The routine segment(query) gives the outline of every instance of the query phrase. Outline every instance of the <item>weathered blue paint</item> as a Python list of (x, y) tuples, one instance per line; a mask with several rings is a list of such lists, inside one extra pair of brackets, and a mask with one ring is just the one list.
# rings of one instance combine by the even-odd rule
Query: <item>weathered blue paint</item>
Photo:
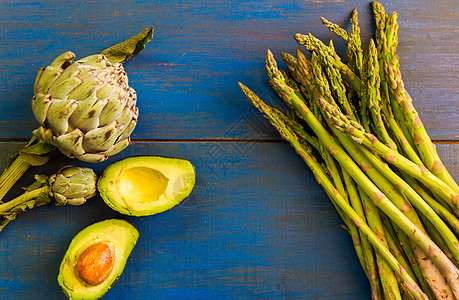
[[(194, 191), (183, 203), (169, 211), (158, 215), (139, 218), (123, 216), (113, 211), (98, 197), (79, 207), (59, 207), (48, 205), (21, 214), (1, 232), (0, 247), (0, 290), (4, 299), (58, 299), (63, 297), (56, 279), (60, 261), (72, 237), (81, 229), (97, 221), (109, 218), (124, 218), (134, 223), (140, 231), (139, 241), (129, 259), (124, 273), (105, 299), (258, 299), (303, 298), (368, 299), (368, 283), (355, 255), (351, 241), (331, 203), (302, 161), (286, 143), (138, 143), (105, 163), (92, 165), (98, 174), (111, 162), (127, 156), (145, 154), (188, 158), (196, 167), (197, 179)], [(56, 154), (52, 162), (39, 170), (47, 174), (72, 161)], [(28, 182), (30, 175), (21, 182)]]
[[(72, 237), (85, 226), (106, 218), (126, 218), (139, 228), (140, 238), (120, 279), (103, 299), (370, 299), (369, 286), (356, 257), (349, 237), (332, 205), (305, 165), (292, 149), (285, 144), (239, 90), (237, 82), (242, 81), (270, 103), (282, 105), (268, 85), (264, 67), (264, 53), (269, 47), (279, 60), (281, 51), (294, 52), (297, 46), (292, 36), (298, 32), (311, 32), (325, 41), (333, 37), (339, 53), (344, 54), (345, 46), (322, 26), (319, 15), (348, 28), (348, 19), (354, 6), (359, 9), (364, 45), (368, 43), (374, 29), (369, 1), (210, 1), (35, 1), (16, 0), (0, 2), (0, 160), (5, 158), (19, 145), (7, 139), (26, 139), (37, 126), (29, 106), (36, 72), (60, 53), (71, 50), (81, 57), (95, 53), (134, 34), (152, 24), (155, 28), (154, 39), (141, 54), (125, 64), (132, 85), (139, 94), (140, 119), (133, 136), (138, 142), (107, 162), (91, 165), (99, 175), (110, 162), (132, 155), (159, 155), (189, 159), (197, 168), (196, 188), (188, 199), (172, 210), (155, 216), (136, 218), (122, 216), (109, 209), (99, 197), (80, 207), (57, 207), (50, 205), (21, 214), (0, 233), (0, 299), (64, 299), (56, 280), (60, 261)], [(454, 0), (430, 1), (382, 1), (389, 12), (398, 11), (401, 31), (399, 49), (403, 77), (432, 139), (457, 141), (459, 136), (457, 119), (459, 114), (457, 73), (458, 23)], [(51, 174), (65, 164), (89, 165), (54, 154), (52, 161), (44, 167), (32, 168), (7, 197), (18, 195), (20, 187), (30, 184), (34, 173)], [(440, 154), (454, 178), (459, 179), (458, 144), (439, 144)], [(259, 142), (233, 142), (254, 139)]]
[[(139, 95), (140, 121), (133, 137), (141, 139), (195, 139), (222, 138), (236, 121), (249, 109), (250, 105), (237, 86), (237, 81), (242, 81), (262, 96), (268, 96), (271, 92), (266, 80), (264, 65), (264, 53), (269, 47), (279, 59), (281, 51), (294, 52), (297, 46), (292, 36), (297, 32), (312, 33), (325, 41), (333, 38), (339, 53), (344, 54), (345, 46), (321, 24), (319, 17), (323, 16), (343, 26), (348, 26), (348, 19), (353, 8), (357, 8), (360, 13), (362, 39), (364, 48), (373, 34), (374, 26), (369, 1), (224, 1), (207, 0), (193, 1), (29, 1), (21, 0), (0, 2), (0, 90), (0, 139), (28, 137), (37, 126), (29, 107), (34, 79), (39, 68), (48, 64), (60, 53), (71, 50), (81, 57), (95, 53), (130, 36), (151, 25), (155, 26), (155, 36), (145, 52), (125, 64), (131, 83)], [(401, 1), (382, 1), (389, 12), (398, 11), (401, 32), (399, 52), (404, 79), (413, 96), (416, 106), (434, 139), (458, 139), (458, 127), (450, 124), (459, 117), (457, 71), (458, 25), (454, 0), (432, 1), (405, 0)], [(268, 133), (250, 132), (248, 138), (278, 138), (272, 130)]]

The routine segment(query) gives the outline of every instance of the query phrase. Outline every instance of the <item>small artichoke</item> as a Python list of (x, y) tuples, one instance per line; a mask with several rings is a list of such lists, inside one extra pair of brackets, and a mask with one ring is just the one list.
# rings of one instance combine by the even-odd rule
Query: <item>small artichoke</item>
[(65, 155), (89, 162), (97, 162), (102, 161), (124, 149), (130, 142), (130, 135), (137, 123), (138, 111), (136, 104), (136, 93), (133, 88), (129, 87), (127, 75), (121, 63), (112, 63), (102, 54), (92, 55), (74, 62), (75, 55), (71, 52), (66, 52), (58, 56), (48, 67), (40, 69), (35, 82), (32, 109), (37, 121), (42, 125), (33, 133), (37, 138), (58, 148)]
[(51, 201), (51, 197), (55, 197), (56, 205), (79, 205), (84, 204), (86, 200), (96, 195), (97, 191), (96, 185), (97, 183), (97, 177), (92, 169), (79, 167), (67, 166), (62, 168), (55, 174), (49, 177), (45, 175), (35, 175), (35, 182), (25, 188), (25, 192), (14, 199), (4, 203), (0, 202), (0, 231), (11, 221), (15, 219), (18, 214), (29, 209), (47, 204)]
[(86, 200), (96, 195), (97, 191), (96, 185), (97, 183), (97, 177), (93, 170), (89, 168), (67, 166), (62, 168), (55, 174), (49, 177), (50, 195), (56, 199), (57, 205), (63, 205), (67, 204), (72, 205), (79, 205), (84, 204)]

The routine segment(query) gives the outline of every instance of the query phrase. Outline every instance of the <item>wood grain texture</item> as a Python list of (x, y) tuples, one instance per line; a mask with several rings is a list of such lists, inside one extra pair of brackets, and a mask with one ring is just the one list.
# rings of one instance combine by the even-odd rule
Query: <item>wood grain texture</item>
[[(27, 138), (37, 126), (29, 106), (34, 78), (39, 68), (46, 65), (60, 53), (71, 49), (80, 57), (95, 53), (136, 33), (147, 26), (155, 26), (155, 37), (145, 52), (125, 64), (132, 84), (139, 94), (140, 121), (133, 137), (139, 139), (220, 139), (235, 136), (234, 125), (251, 107), (237, 86), (237, 81), (242, 81), (263, 97), (271, 98), (272, 94), (264, 71), (264, 53), (269, 47), (279, 59), (281, 51), (293, 52), (297, 46), (292, 34), (310, 32), (325, 41), (334, 38), (339, 52), (343, 54), (345, 50), (343, 43), (339, 41), (321, 24), (319, 16), (323, 16), (347, 28), (350, 14), (353, 8), (358, 8), (360, 15), (364, 48), (375, 30), (369, 1), (227, 1), (223, 3), (211, 0), (166, 2), (162, 1), (32, 1), (4, 1), (0, 5), (0, 79), (0, 139)], [(405, 83), (413, 97), (422, 119), (434, 140), (458, 140), (459, 128), (457, 120), (459, 116), (458, 93), (458, 24), (457, 4), (455, 0), (427, 1), (404, 0), (400, 1), (382, 1), (388, 12), (399, 11), (400, 43), (399, 51)], [(252, 130), (237, 138), (278, 139), (272, 130), (260, 132)], [(248, 116), (251, 123), (253, 116)]]
[[(104, 299), (365, 299), (369, 299), (369, 286), (356, 257), (349, 237), (331, 203), (306, 166), (287, 143), (167, 143), (136, 143), (117, 156), (104, 163), (90, 165), (99, 175), (110, 162), (133, 155), (156, 155), (185, 158), (195, 165), (197, 173), (196, 186), (190, 197), (172, 210), (153, 216), (137, 218), (123, 216), (113, 211), (98, 197), (79, 207), (59, 207), (48, 205), (21, 214), (1, 232), (0, 247), (0, 290), (2, 299), (59, 299), (64, 298), (56, 281), (59, 264), (72, 237), (81, 229), (97, 221), (109, 218), (122, 218), (133, 222), (140, 230), (140, 237), (122, 276)], [(459, 145), (438, 145), (439, 153), (455, 179), (459, 179)], [(17, 187), (29, 184), (35, 171), (50, 175), (61, 166), (75, 162), (55, 153), (52, 161), (45, 167), (31, 169), (10, 195), (17, 194)], [(0, 143), (0, 153), (9, 153), (14, 150), (11, 143)]]
[[(195, 165), (197, 173), (196, 187), (190, 197), (172, 210), (158, 215), (140, 218), (126, 217), (113, 211), (98, 197), (79, 207), (57, 207), (53, 205), (38, 208), (20, 215), (3, 230), (0, 241), (0, 291), (3, 299), (58, 299), (63, 298), (56, 279), (60, 261), (72, 237), (81, 229), (97, 221), (108, 218), (124, 218), (134, 223), (140, 231), (140, 238), (119, 281), (104, 299), (245, 299), (288, 298), (367, 299), (369, 293), (367, 282), (355, 256), (350, 240), (330, 202), (309, 171), (289, 146), (284, 143), (136, 143), (113, 161), (130, 155), (150, 154), (186, 158)], [(39, 170), (48, 174), (71, 161), (57, 155), (51, 164)], [(93, 165), (97, 173), (101, 173), (107, 163)], [(27, 175), (19, 185), (32, 179)]]
[[(0, 169), (4, 168), (6, 157), (14, 152), (20, 144), (11, 139), (27, 139), (38, 125), (30, 108), (34, 79), (39, 68), (48, 64), (59, 54), (70, 49), (80, 58), (100, 51), (133, 35), (152, 24), (155, 28), (155, 36), (145, 51), (125, 64), (131, 85), (139, 95), (140, 119), (133, 136), (135, 143), (120, 154), (101, 164), (85, 164), (54, 153), (50, 163), (42, 167), (32, 167), (8, 195), (7, 199), (19, 195), (20, 187), (29, 185), (36, 173), (52, 174), (60, 167), (70, 163), (94, 168), (99, 175), (110, 162), (133, 155), (158, 155), (189, 159), (197, 169), (197, 181), (193, 193), (177, 207), (158, 215), (139, 218), (125, 217), (109, 209), (98, 196), (81, 207), (58, 207), (50, 205), (21, 214), (0, 233), (0, 299), (65, 299), (56, 280), (59, 264), (73, 236), (87, 225), (108, 218), (125, 218), (139, 227), (140, 238), (120, 279), (103, 299), (370, 299), (369, 286), (356, 257), (349, 237), (331, 203), (306, 166), (243, 95), (236, 83), (242, 81), (270, 104), (283, 105), (268, 85), (264, 64), (264, 52), (270, 48), (279, 60), (281, 51), (294, 52), (297, 46), (292, 34), (310, 32), (325, 41), (333, 39), (338, 52), (344, 55), (346, 47), (321, 24), (320, 15), (348, 29), (351, 9), (358, 8), (364, 47), (373, 35), (374, 25), (369, 1), (322, 0), (300, 1), (225, 1), (207, 0), (189, 1), (105, 0), (57, 1), (12, 0), (0, 2)], [(436, 146), (444, 163), (455, 179), (459, 180), (458, 70), (459, 20), (457, 1), (382, 0), (388, 12), (399, 12), (400, 31), (399, 52), (404, 80), (431, 138), (441, 142)]]

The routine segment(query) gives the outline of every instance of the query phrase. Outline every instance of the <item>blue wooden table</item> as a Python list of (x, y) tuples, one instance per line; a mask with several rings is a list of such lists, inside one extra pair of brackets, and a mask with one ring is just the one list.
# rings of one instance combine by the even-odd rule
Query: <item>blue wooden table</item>
[[(81, 229), (97, 221), (109, 218), (125, 218), (138, 227), (140, 238), (121, 277), (103, 299), (369, 299), (369, 285), (356, 257), (351, 241), (331, 203), (306, 166), (288, 144), (284, 142), (246, 99), (237, 86), (237, 81), (242, 81), (265, 99), (279, 102), (268, 83), (264, 67), (264, 54), (269, 47), (279, 59), (281, 51), (294, 52), (297, 46), (292, 34), (310, 32), (325, 41), (336, 38), (321, 25), (320, 15), (347, 28), (352, 8), (359, 9), (363, 44), (367, 45), (375, 29), (369, 1), (215, 1), (209, 0), (187, 1), (40, 1), (13, 0), (0, 2), (0, 167), (5, 167), (4, 159), (27, 141), (38, 126), (30, 107), (35, 76), (39, 68), (48, 64), (60, 53), (71, 50), (80, 58), (101, 51), (151, 25), (155, 26), (155, 36), (145, 51), (125, 64), (131, 86), (138, 92), (139, 122), (133, 134), (133, 145), (104, 163), (88, 165), (53, 152), (51, 162), (44, 166), (31, 168), (7, 196), (11, 198), (19, 194), (19, 188), (30, 184), (35, 173), (51, 174), (63, 165), (72, 164), (93, 167), (99, 175), (109, 163), (133, 155), (156, 155), (189, 159), (195, 166), (197, 173), (196, 186), (190, 197), (172, 210), (149, 217), (126, 217), (110, 210), (98, 196), (80, 207), (44, 206), (21, 214), (0, 233), (0, 299), (65, 299), (56, 280), (60, 262), (73, 236)], [(400, 33), (399, 52), (403, 77), (421, 117), (443, 160), (455, 179), (459, 180), (459, 75), (458, 50), (459, 21), (457, 0), (432, 1), (404, 0), (382, 2), (388, 12), (399, 12)], [(346, 47), (336, 39), (336, 50), (343, 55)]]

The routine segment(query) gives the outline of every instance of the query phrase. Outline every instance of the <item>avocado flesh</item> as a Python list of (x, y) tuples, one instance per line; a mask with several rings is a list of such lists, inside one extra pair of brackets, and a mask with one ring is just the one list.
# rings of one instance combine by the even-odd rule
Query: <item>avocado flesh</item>
[[(81, 231), (73, 238), (61, 263), (58, 278), (58, 282), (69, 299), (84, 299), (88, 300), (101, 298), (113, 285), (123, 271), (127, 260), (138, 239), (139, 234), (136, 228), (126, 220), (110, 219), (93, 224), (87, 227)], [(99, 242), (108, 242), (112, 244), (114, 253), (113, 266), (108, 276), (102, 283), (95, 285), (88, 284), (78, 277), (75, 267), (81, 254), (90, 246)]]
[(188, 161), (183, 159), (169, 158), (153, 156), (139, 156), (135, 157), (130, 157), (116, 162), (108, 166), (99, 180), (98, 187), (101, 196), (106, 203), (113, 209), (127, 215), (138, 216), (144, 216), (151, 215), (165, 211), (177, 205), (190, 194), (194, 186), (195, 180), (195, 170), (193, 165)]
[(143, 203), (151, 201), (157, 201), (165, 191), (169, 180), (166, 176), (159, 171), (151, 168), (141, 167), (134, 167), (125, 170), (121, 174), (118, 187), (121, 197), (129, 203), (136, 201)]

